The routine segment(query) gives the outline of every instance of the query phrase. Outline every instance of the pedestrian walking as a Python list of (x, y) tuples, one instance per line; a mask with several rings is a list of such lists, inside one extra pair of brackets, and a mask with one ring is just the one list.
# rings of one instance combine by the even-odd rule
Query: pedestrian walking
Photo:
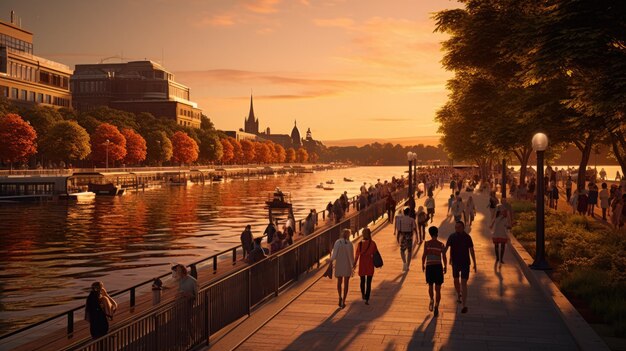
[(498, 203), (498, 199), (497, 199), (495, 191), (490, 192), (490, 196), (487, 207), (488, 207), (491, 215), (490, 219), (491, 217), (492, 221), (495, 216), (496, 207)]
[(587, 210), (587, 214), (590, 216), (595, 217), (595, 206), (597, 205), (598, 199), (599, 194), (597, 185), (595, 183), (591, 183), (588, 185), (589, 193), (588, 191)]
[(386, 207), (388, 218), (389, 223), (393, 223), (397, 203), (396, 202), (391, 194), (390, 193), (387, 197), (386, 203)]
[(429, 219), (431, 224), (432, 223), (434, 219), (435, 209), (435, 200), (434, 200), (432, 192), (430, 192), (427, 199), (425, 200), (424, 204), (426, 208), (427, 214), (427, 219)]
[(194, 329), (192, 328), (193, 312), (193, 306), (198, 293), (198, 287), (196, 279), (190, 276), (186, 267), (182, 264), (175, 265), (176, 273), (176, 279), (178, 282), (178, 287), (177, 298), (180, 305), (178, 324), (181, 329), (181, 334), (187, 336), (188, 344), (194, 341)]
[(455, 201), (452, 207), (452, 212), (454, 219), (455, 223), (456, 222), (463, 220), (465, 216), (465, 207), (460, 196), (457, 196)]
[[(447, 266), (446, 249), (444, 244), (438, 240), (438, 228), (432, 225), (428, 230), (432, 240), (425, 242), (422, 260), (422, 269), (425, 273), (426, 282), (429, 287), (429, 296), (430, 298), (429, 311), (434, 311), (434, 316), (437, 317), (439, 313), (439, 308), (441, 297), (441, 287), (444, 281), (444, 276), (447, 270)], [(433, 285), (435, 290), (433, 293)]]
[(607, 219), (607, 211), (609, 207), (609, 198), (610, 196), (607, 183), (603, 182), (601, 185), (602, 190), (599, 193), (600, 206), (602, 210), (602, 219), (606, 221)]
[(362, 233), (363, 239), (358, 245), (356, 250), (353, 269), (358, 265), (359, 267), (358, 272), (360, 279), (360, 286), (362, 297), (366, 305), (369, 305), (369, 301), (371, 294), (371, 286), (375, 268), (374, 265), (374, 253), (378, 250), (376, 244), (372, 239), (370, 229), (366, 227)]
[(425, 241), (425, 233), (426, 229), (425, 229), (427, 222), (427, 216), (425, 211), (424, 210), (423, 206), (419, 206), (417, 214), (418, 239), (418, 244), (420, 244)]
[(470, 228), (475, 218), (476, 212), (476, 207), (473, 199), (471, 195), (470, 195), (466, 204), (466, 213), (469, 219), (468, 227), (469, 226)]
[(489, 228), (493, 230), (493, 234), (492, 241), (494, 244), (495, 253), (496, 257), (496, 263), (504, 264), (503, 259), (506, 245), (508, 241), (507, 231), (509, 227), (508, 211), (504, 207), (503, 205), (498, 205), (496, 210), (496, 214), (494, 219), (493, 219)]
[[(350, 229), (344, 229), (340, 238), (335, 243), (332, 251), (331, 260), (335, 262), (335, 276), (337, 279), (337, 289), (339, 297), (339, 308), (345, 308), (345, 303), (349, 288), (349, 280), (353, 273), (354, 261), (354, 250), (352, 242), (349, 240), (351, 233)], [(342, 283), (343, 285), (343, 297), (342, 294)]]
[(448, 200), (448, 206), (447, 215), (450, 215), (451, 210), (455, 200), (454, 194), (451, 194)]
[(477, 272), (476, 261), (473, 242), (471, 236), (465, 232), (464, 222), (458, 221), (455, 226), (455, 232), (450, 235), (446, 244), (446, 250), (450, 249), (450, 262), (453, 272), (454, 284), (458, 297), (457, 302), (462, 304), (462, 313), (467, 313), (467, 297), (468, 291), (467, 286), (470, 270), (470, 256), (473, 263), (474, 272)]
[(242, 244), (243, 258), (245, 259), (253, 248), (253, 236), (251, 230), (251, 225), (247, 225), (244, 230), (241, 234), (240, 236), (241, 246)]
[(568, 176), (565, 186), (566, 190), (566, 197), (569, 204), (571, 200), (572, 191), (572, 187), (573, 183), (571, 177), (572, 176)]
[(550, 207), (556, 210), (557, 210), (559, 197), (559, 193), (558, 188), (556, 182), (553, 182), (552, 185), (550, 192)]
[(98, 281), (92, 284), (85, 306), (85, 315), (84, 319), (89, 322), (91, 336), (95, 339), (107, 334), (109, 329), (109, 320), (112, 320), (114, 314), (117, 309), (117, 304), (108, 294), (102, 282)]
[[(403, 210), (403, 215), (396, 216), (396, 221), (394, 229), (394, 234), (396, 237), (397, 241), (400, 245), (400, 251), (403, 264), (403, 273), (409, 270), (412, 253), (413, 234), (417, 235), (417, 230), (415, 220), (409, 216), (411, 210), (407, 207)], [(408, 255), (405, 253), (408, 249)]]

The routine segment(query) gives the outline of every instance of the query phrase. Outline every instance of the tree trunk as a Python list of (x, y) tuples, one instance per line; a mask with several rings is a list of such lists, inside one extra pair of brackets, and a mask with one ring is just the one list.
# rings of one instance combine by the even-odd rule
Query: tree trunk
[(624, 134), (620, 132), (610, 133), (610, 138), (614, 155), (620, 165), (622, 170), (622, 174), (626, 174), (626, 154), (623, 155), (618, 144), (618, 140), (621, 145), (625, 153), (626, 151), (626, 142), (624, 139)]
[(586, 174), (586, 170), (587, 166), (595, 139), (595, 134), (591, 134), (586, 137), (583, 144), (578, 143), (576, 144), (579, 149), (582, 153), (578, 171), (577, 189), (585, 189)]
[(520, 186), (525, 185), (525, 180), (527, 172), (527, 168), (529, 159), (532, 153), (532, 148), (526, 146), (519, 150), (514, 150), (514, 153), (520, 163)]

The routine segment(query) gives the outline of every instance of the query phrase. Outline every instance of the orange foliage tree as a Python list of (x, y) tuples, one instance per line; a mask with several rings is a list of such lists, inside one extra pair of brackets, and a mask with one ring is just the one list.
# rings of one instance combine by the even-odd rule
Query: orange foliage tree
[(276, 153), (276, 157), (275, 162), (280, 163), (284, 163), (286, 160), (286, 151), (282, 145), (276, 143), (275, 142), (274, 147)]
[(26, 122), (17, 114), (7, 114), (0, 117), (0, 161), (9, 163), (12, 169), (13, 162), (26, 161), (29, 157), (37, 152), (36, 142), (37, 136), (35, 129), (31, 125)]
[(290, 163), (294, 163), (296, 160), (296, 153), (294, 149), (292, 148), (288, 148), (286, 151), (286, 157), (285, 162)]
[(121, 133), (123, 134), (126, 140), (126, 146), (127, 152), (124, 161), (127, 164), (137, 164), (145, 160), (147, 153), (147, 149), (146, 140), (139, 134), (132, 129), (122, 129)]
[(221, 160), (222, 164), (227, 164), (233, 161), (235, 156), (234, 153), (234, 148), (232, 144), (230, 143), (228, 139), (221, 139), (220, 142), (222, 143), (223, 149), (223, 154)]
[(255, 144), (254, 142), (255, 156), (255, 160), (258, 164), (265, 163), (270, 163), (272, 162), (271, 155), (269, 148), (266, 143), (256, 142)]
[(243, 159), (244, 163), (249, 164), (253, 163), (255, 160), (255, 148), (253, 142), (252, 142), (248, 140), (243, 140), (240, 142), (241, 144), (243, 155)]
[(244, 159), (243, 154), (242, 146), (240, 142), (235, 139), (236, 138), (229, 137), (228, 140), (233, 147), (233, 151), (234, 155), (233, 162), (238, 164), (242, 163)]
[(185, 133), (181, 131), (177, 131), (171, 138), (173, 149), (173, 161), (182, 164), (190, 164), (198, 159), (199, 151), (199, 147), (195, 140), (194, 140)]
[(267, 146), (269, 154), (269, 159), (268, 163), (275, 163), (279, 162), (278, 159), (278, 155), (277, 153), (274, 145), (276, 145), (274, 142), (270, 141), (266, 141), (265, 144)]
[(306, 163), (308, 160), (309, 156), (307, 151), (303, 148), (299, 148), (296, 153), (296, 156), (297, 162), (302, 163)]
[(108, 153), (108, 160), (111, 164), (115, 164), (115, 161), (123, 160), (127, 153), (126, 146), (126, 140), (123, 134), (113, 125), (106, 123), (101, 123), (95, 130), (91, 137), (91, 157), (94, 162), (104, 164), (106, 163)]

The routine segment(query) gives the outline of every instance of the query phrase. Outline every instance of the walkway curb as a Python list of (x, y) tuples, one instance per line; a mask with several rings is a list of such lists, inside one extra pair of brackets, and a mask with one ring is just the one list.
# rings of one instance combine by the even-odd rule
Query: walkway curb
[(563, 321), (581, 351), (611, 351), (606, 343), (584, 319), (580, 314), (563, 294), (549, 276), (544, 272), (530, 269), (529, 265), (533, 262), (533, 258), (513, 235), (510, 235), (511, 245), (514, 249), (516, 256), (521, 263), (520, 265), (524, 274), (528, 280), (534, 287), (539, 288), (548, 301), (549, 301)]

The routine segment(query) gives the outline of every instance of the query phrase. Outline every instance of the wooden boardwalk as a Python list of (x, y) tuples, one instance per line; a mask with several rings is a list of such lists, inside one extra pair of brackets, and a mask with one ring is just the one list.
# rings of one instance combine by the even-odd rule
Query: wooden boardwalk
[[(237, 350), (476, 350), (577, 350), (577, 346), (563, 322), (539, 290), (531, 286), (521, 270), (521, 264), (510, 250), (505, 255), (505, 264), (496, 266), (489, 224), (486, 194), (473, 194), (479, 213), (470, 231), (474, 241), (478, 264), (478, 273), (471, 272), (469, 281), (468, 314), (461, 314), (450, 272), (445, 276), (439, 317), (435, 318), (428, 310), (429, 299), (421, 264), (422, 247), (416, 248), (410, 271), (403, 274), (399, 248), (392, 234), (392, 227), (388, 226), (374, 236), (386, 264), (374, 274), (370, 305), (365, 305), (360, 296), (358, 276), (352, 279), (346, 309), (339, 309), (335, 280), (321, 279), (244, 342)], [(440, 240), (445, 241), (453, 229), (452, 219), (446, 216), (448, 188), (436, 195), (437, 208), (434, 224), (440, 227)], [(463, 191), (464, 200), (469, 196)]]

